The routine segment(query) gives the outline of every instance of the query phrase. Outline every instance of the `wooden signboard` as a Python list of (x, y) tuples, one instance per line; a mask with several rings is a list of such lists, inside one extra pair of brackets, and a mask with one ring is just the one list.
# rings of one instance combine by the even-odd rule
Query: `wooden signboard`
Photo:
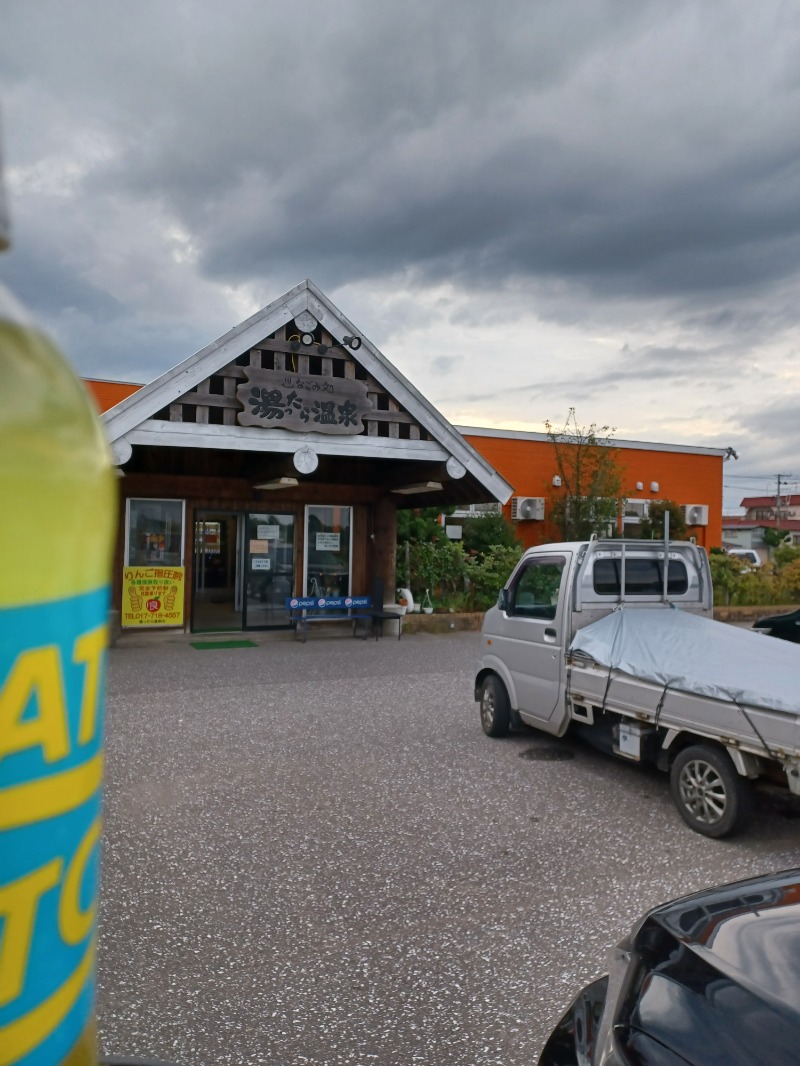
[(237, 398), (244, 408), (237, 416), (240, 425), (279, 428), (306, 433), (310, 431), (331, 434), (360, 434), (363, 430), (363, 415), (372, 410), (372, 402), (367, 398), (367, 383), (358, 380), (245, 367), (249, 381), (237, 388)]

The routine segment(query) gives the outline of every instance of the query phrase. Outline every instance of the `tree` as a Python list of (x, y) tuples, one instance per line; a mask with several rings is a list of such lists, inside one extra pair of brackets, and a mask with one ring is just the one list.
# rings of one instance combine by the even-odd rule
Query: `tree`
[(685, 538), (687, 534), (687, 528), (683, 514), (678, 504), (670, 500), (651, 501), (649, 508), (649, 514), (641, 523), (640, 537), (644, 539), (664, 539), (665, 513), (669, 512), (669, 534), (671, 539), (680, 540)]
[(613, 429), (607, 426), (598, 429), (595, 423), (587, 427), (578, 426), (574, 407), (570, 409), (563, 429), (557, 431), (548, 419), (545, 424), (547, 434), (553, 446), (557, 471), (561, 484), (551, 492), (550, 507), (551, 518), (564, 540), (587, 540), (592, 534), (613, 535), (617, 532), (620, 513), (624, 496), (622, 489), (622, 473), (618, 458), (618, 451), (612, 444)]
[(709, 560), (715, 604), (721, 604), (728, 605), (737, 595), (741, 587), (742, 573), (745, 566), (740, 559), (720, 551), (712, 551), (709, 555)]
[(442, 514), (449, 515), (456, 509), (453, 506), (397, 510), (396, 527), (398, 544), (411, 543), (430, 543), (445, 539), (445, 533), (440, 520)]
[(777, 528), (771, 527), (763, 527), (762, 534), (764, 543), (769, 547), (774, 548), (778, 548), (785, 544), (790, 543), (791, 539), (791, 534)]
[(465, 552), (482, 560), (492, 547), (520, 548), (520, 541), (514, 525), (501, 513), (488, 513), (480, 516), (463, 520), (462, 525), (462, 545)]

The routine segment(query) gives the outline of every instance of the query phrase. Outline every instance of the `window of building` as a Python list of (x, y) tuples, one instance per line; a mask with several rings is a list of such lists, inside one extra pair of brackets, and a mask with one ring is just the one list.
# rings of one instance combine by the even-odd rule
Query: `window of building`
[(180, 500), (142, 499), (129, 499), (127, 510), (126, 566), (147, 566), (160, 565), (183, 566), (184, 522), (184, 502)]
[(309, 505), (306, 509), (306, 532), (305, 536), (306, 552), (305, 594), (311, 596), (346, 596), (351, 594), (351, 527), (352, 509), (348, 507)]

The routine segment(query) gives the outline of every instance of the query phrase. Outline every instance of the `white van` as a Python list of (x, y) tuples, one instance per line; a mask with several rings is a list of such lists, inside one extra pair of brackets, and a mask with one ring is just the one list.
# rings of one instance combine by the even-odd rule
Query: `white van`
[(738, 548), (728, 549), (728, 554), (741, 560), (746, 563), (748, 568), (755, 569), (762, 566), (762, 560), (755, 549)]

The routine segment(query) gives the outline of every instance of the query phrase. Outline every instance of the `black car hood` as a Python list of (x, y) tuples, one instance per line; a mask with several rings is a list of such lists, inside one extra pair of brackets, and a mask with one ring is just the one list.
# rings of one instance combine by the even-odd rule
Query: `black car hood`
[(753, 989), (757, 989), (800, 1015), (800, 870), (792, 870), (766, 878), (760, 877), (696, 894), (662, 906), (651, 912), (651, 919), (661, 925), (693, 952), (722, 973)]
[[(800, 873), (796, 870), (709, 890), (656, 908), (645, 919), (633, 938), (633, 948), (640, 961), (633, 981), (617, 1015), (615, 1028), (622, 1047), (630, 1054), (644, 1036), (679, 1060), (699, 1066), (730, 1066), (734, 1063), (796, 1064), (800, 1058)], [(630, 1059), (641, 1062), (663, 1061), (649, 1055), (633, 1054)]]
[(779, 624), (789, 623), (800, 620), (800, 610), (796, 610), (791, 612), (770, 616), (760, 618), (753, 623), (753, 628), (767, 628)]

